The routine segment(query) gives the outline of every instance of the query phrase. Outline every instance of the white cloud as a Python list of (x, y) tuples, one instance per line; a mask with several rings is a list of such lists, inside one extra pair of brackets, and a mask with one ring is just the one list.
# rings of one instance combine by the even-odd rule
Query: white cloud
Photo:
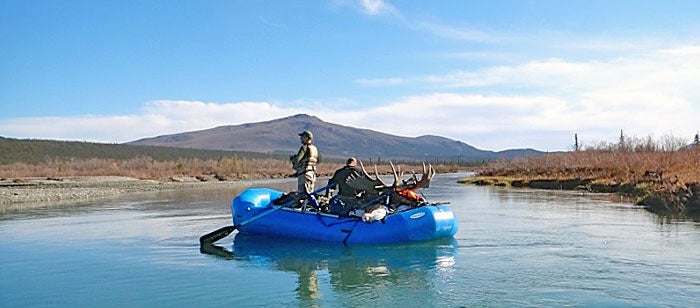
[(205, 128), (212, 127), (212, 125), (223, 125), (229, 123), (257, 121), (286, 114), (289, 111), (273, 105), (267, 102), (210, 103), (197, 101), (184, 101), (158, 100), (146, 104), (141, 112), (148, 114), (157, 114), (166, 117), (172, 122), (168, 125), (199, 126)]
[[(599, 89), (612, 88), (632, 90), (665, 91), (675, 92), (679, 90), (694, 92), (700, 82), (696, 79), (700, 70), (700, 47), (684, 47), (683, 48), (655, 51), (642, 56), (634, 57), (618, 58), (607, 61), (598, 61), (572, 62), (556, 58), (534, 61), (512, 66), (498, 66), (475, 71), (460, 71), (450, 74), (426, 77), (425, 81), (448, 87), (500, 86), (514, 88), (553, 89), (562, 89), (571, 92), (585, 92)], [(650, 85), (656, 86), (650, 89)]]
[(146, 114), (142, 115), (135, 115), (97, 116), (93, 115), (66, 117), (44, 117), (28, 118), (6, 119), (0, 120), (0, 128), (4, 136), (20, 138), (93, 141), (110, 143), (128, 141), (132, 137), (148, 132), (159, 133), (172, 121), (166, 117), (161, 115)]
[(159, 135), (211, 128), (218, 126), (262, 121), (285, 116), (304, 111), (300, 109), (278, 107), (266, 102), (210, 103), (195, 101), (179, 101), (160, 100), (146, 103), (138, 113), (129, 115), (94, 115), (63, 117), (49, 117), (4, 119), (0, 120), (0, 130), (4, 136), (24, 138), (94, 141), (98, 142), (119, 143)]
[[(339, 111), (332, 103), (318, 104), (309, 110), (310, 102), (283, 105), (267, 102), (242, 102), (222, 103), (191, 101), (161, 100), (147, 103), (139, 111), (129, 115), (8, 119), (0, 120), (0, 133), (8, 137), (83, 140), (107, 142), (123, 142), (152, 136), (275, 119), (299, 113), (310, 113), (328, 122), (370, 129), (398, 135), (414, 137), (427, 134), (438, 135), (463, 141), (480, 148), (497, 150), (520, 147), (532, 147), (543, 150), (567, 150), (573, 142), (573, 134), (578, 132), (581, 142), (614, 141), (622, 128), (629, 135), (643, 136), (671, 133), (677, 136), (691, 138), (700, 128), (700, 80), (700, 46), (689, 46), (680, 48), (651, 51), (643, 56), (622, 58), (605, 61), (572, 62), (561, 59), (549, 59), (524, 63), (518, 65), (493, 67), (480, 70), (408, 79), (365, 80), (366, 83), (405, 83), (424, 82), (438, 86), (439, 92), (394, 99), (378, 106)], [(304, 107), (283, 107), (287, 105)]]
[(385, 1), (381, 0), (361, 0), (360, 3), (362, 9), (365, 14), (372, 15), (381, 15), (385, 14), (394, 15), (398, 13), (397, 9), (393, 6)]

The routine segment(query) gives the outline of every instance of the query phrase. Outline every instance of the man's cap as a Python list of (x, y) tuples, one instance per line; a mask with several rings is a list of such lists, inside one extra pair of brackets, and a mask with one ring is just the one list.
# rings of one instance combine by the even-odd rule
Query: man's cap
[(303, 131), (303, 132), (298, 134), (299, 136), (303, 136), (305, 135), (309, 137), (311, 139), (313, 139), (313, 135), (310, 131), (306, 130), (308, 131)]
[(347, 166), (351, 166), (352, 167), (356, 166), (356, 162), (357, 162), (355, 158), (353, 157), (351, 157), (347, 159), (346, 164)]

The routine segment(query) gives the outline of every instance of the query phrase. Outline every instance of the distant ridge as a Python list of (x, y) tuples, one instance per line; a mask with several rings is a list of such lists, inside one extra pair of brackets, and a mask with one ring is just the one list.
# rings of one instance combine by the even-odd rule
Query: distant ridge
[(239, 151), (290, 155), (299, 149), (299, 140), (297, 133), (308, 129), (314, 133), (314, 141), (324, 158), (343, 158), (351, 155), (363, 159), (372, 159), (418, 161), (422, 160), (433, 161), (458, 161), (462, 162), (490, 160), (498, 158), (509, 158), (540, 155), (545, 153), (530, 149), (515, 149), (498, 152), (481, 150), (462, 142), (438, 136), (429, 135), (412, 138), (392, 135), (367, 129), (361, 129), (325, 122), (314, 116), (299, 114), (293, 116), (262, 122), (223, 126), (203, 130), (146, 138), (126, 143), (132, 145), (145, 145), (220, 150)]
[(123, 160), (144, 157), (155, 160), (162, 161), (192, 158), (205, 159), (215, 159), (234, 155), (251, 158), (266, 158), (270, 156), (257, 153), (232, 151), (165, 147), (99, 143), (78, 141), (45, 140), (35, 139), (19, 139), (7, 138), (0, 136), (0, 164), (24, 163), (35, 164), (53, 161), (68, 161), (94, 158)]

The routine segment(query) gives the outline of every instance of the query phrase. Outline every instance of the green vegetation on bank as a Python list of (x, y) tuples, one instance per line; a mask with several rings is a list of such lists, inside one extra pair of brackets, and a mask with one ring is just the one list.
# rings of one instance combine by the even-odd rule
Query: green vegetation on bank
[(154, 146), (143, 146), (119, 144), (109, 144), (88, 142), (26, 139), (16, 139), (0, 137), (0, 166), (15, 163), (37, 164), (51, 160), (73, 160), (90, 159), (94, 158), (124, 160), (145, 156), (158, 161), (175, 161), (179, 159), (213, 159), (232, 156), (251, 158), (269, 158), (273, 155), (259, 153), (218, 150), (209, 150), (182, 148)]

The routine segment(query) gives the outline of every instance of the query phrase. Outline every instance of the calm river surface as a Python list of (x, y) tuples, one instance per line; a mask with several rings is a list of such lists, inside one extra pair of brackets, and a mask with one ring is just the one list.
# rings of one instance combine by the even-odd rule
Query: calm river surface
[[(182, 306), (269, 307), (357, 307), (564, 306), (700, 306), (700, 224), (689, 222), (669, 222), (628, 203), (615, 202), (606, 195), (582, 195), (575, 192), (467, 186), (455, 183), (465, 174), (439, 174), (425, 193), (430, 201), (449, 201), (459, 220), (460, 229), (455, 239), (407, 245), (348, 247), (340, 245), (230, 236), (218, 242), (221, 247), (210, 254), (200, 253), (199, 236), (231, 223), (229, 201), (239, 190), (192, 190), (139, 194), (106, 200), (37, 207), (0, 212), (0, 307), (53, 306), (88, 307)], [(291, 181), (242, 183), (240, 189), (250, 186), (268, 186), (288, 190), (295, 186)]]

